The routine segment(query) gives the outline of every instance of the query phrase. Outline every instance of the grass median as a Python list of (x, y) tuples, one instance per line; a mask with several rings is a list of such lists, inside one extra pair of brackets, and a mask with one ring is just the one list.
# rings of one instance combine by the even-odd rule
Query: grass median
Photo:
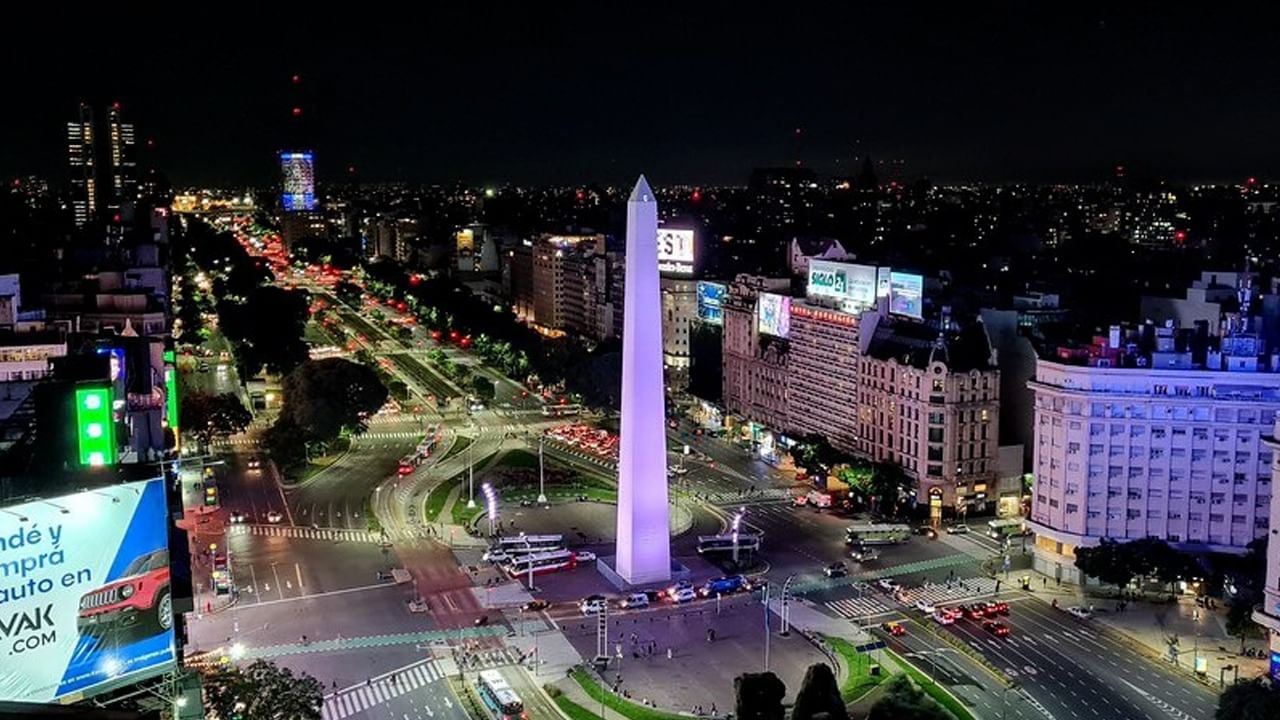
[(582, 668), (573, 670), (573, 678), (595, 703), (600, 703), (603, 697), (604, 705), (609, 709), (631, 720), (687, 720), (686, 716), (659, 710), (635, 703), (611, 692), (600, 684), (591, 674)]
[(954, 716), (958, 720), (977, 720), (975, 715), (955, 696), (900, 655), (885, 647), (884, 651), (892, 656), (903, 670), (922, 691)]
[(463, 479), (460, 475), (443, 482), (430, 491), (429, 495), (424, 505), (423, 517), (425, 522), (436, 522), (446, 502), (453, 489), (460, 486)]
[(852, 643), (842, 638), (823, 636), (824, 640), (840, 659), (845, 668), (845, 676), (841, 682), (840, 691), (842, 699), (847, 705), (855, 702), (882, 682), (885, 676), (882, 668), (880, 674), (871, 675), (870, 669), (874, 665), (869, 654), (858, 652)]

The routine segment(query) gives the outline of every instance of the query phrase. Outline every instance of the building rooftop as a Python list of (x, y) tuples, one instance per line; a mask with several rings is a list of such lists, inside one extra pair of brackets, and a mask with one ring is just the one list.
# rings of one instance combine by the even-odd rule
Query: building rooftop
[(909, 322), (882, 319), (876, 326), (866, 354), (879, 359), (893, 359), (916, 368), (925, 368), (933, 360), (943, 361), (953, 372), (994, 369), (991, 346), (983, 323), (979, 318), (962, 326), (957, 330), (951, 329), (940, 333), (940, 324), (932, 322)]

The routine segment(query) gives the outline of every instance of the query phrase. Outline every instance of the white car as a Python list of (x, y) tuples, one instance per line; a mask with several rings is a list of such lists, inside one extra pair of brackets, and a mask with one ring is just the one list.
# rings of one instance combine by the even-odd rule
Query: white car
[(277, 511), (271, 511), (267, 513), (266, 518), (269, 523), (278, 523), (282, 522), (283, 518), (283, 514)]
[(482, 556), (482, 560), (491, 563), (502, 563), (510, 559), (508, 554), (503, 549), (486, 551)]
[(234, 524), (238, 524), (246, 522), (246, 517), (245, 513), (238, 511), (233, 511), (230, 516), (230, 522)]
[(697, 597), (697, 593), (691, 588), (679, 588), (672, 596), (672, 600), (677, 604), (681, 604), (695, 600)]
[(584, 599), (580, 605), (581, 612), (585, 615), (593, 615), (606, 611), (607, 605), (607, 599), (602, 595), (593, 595)]
[(884, 591), (892, 593), (899, 589), (899, 586), (897, 582), (891, 578), (881, 578), (876, 581), (877, 586)]
[(574, 554), (577, 562), (593, 562), (597, 560), (597, 557), (595, 553), (590, 551), (576, 551)]
[(932, 603), (925, 599), (921, 599), (915, 602), (915, 608), (926, 614), (934, 614), (937, 609)]
[(1086, 620), (1092, 618), (1092, 613), (1089, 609), (1077, 606), (1074, 606), (1067, 609), (1067, 612), (1078, 619)]
[(970, 530), (969, 526), (961, 524), (948, 526), (946, 529), (946, 533), (951, 534), (968, 534)]
[(647, 593), (632, 593), (621, 600), (619, 604), (622, 608), (631, 609), (647, 607), (650, 603)]
[(941, 625), (947, 625), (954, 624), (956, 619), (956, 614), (945, 609), (937, 609), (931, 614), (931, 618), (937, 623)]
[(425, 600), (419, 599), (417, 600), (412, 600), (408, 602), (408, 608), (411, 613), (428, 613), (430, 608), (428, 604)]

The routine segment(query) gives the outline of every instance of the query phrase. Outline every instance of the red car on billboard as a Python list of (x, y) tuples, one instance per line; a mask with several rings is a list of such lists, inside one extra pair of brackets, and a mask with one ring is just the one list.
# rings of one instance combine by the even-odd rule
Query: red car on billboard
[(121, 578), (83, 595), (80, 601), (77, 629), (80, 635), (104, 636), (119, 631), (139, 629), (150, 635), (168, 631), (172, 626), (169, 555), (167, 549), (160, 549), (138, 556), (126, 568)]

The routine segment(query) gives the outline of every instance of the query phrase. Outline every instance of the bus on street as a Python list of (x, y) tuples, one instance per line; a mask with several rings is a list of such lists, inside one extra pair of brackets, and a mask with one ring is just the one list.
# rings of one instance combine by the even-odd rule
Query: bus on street
[(911, 536), (911, 527), (905, 524), (886, 524), (865, 523), (850, 525), (846, 530), (846, 545), (874, 545), (899, 544), (907, 542)]
[(511, 558), (507, 561), (503, 568), (510, 576), (517, 579), (532, 574), (542, 574), (576, 567), (577, 557), (573, 551), (563, 549), (546, 552), (527, 554)]
[(558, 417), (575, 416), (581, 413), (582, 408), (580, 404), (572, 403), (566, 404), (547, 404), (542, 407), (542, 414), (547, 417)]
[(993, 519), (988, 522), (988, 536), (994, 539), (1002, 539), (1008, 537), (1019, 537), (1029, 533), (1022, 518), (1007, 518), (1005, 519)]
[(521, 720), (524, 716), (524, 709), (522, 701), (499, 672), (493, 669), (487, 669), (480, 672), (477, 679), (477, 688), (479, 696), (487, 709), (496, 720)]

